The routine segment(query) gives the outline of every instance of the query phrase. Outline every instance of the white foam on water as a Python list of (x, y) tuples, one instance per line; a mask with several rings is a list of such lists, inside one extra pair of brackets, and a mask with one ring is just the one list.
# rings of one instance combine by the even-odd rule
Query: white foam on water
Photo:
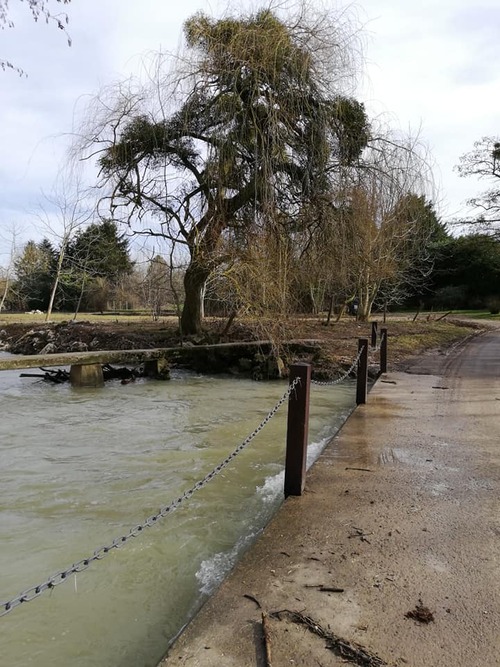
[[(252, 543), (260, 529), (255, 525), (264, 515), (269, 514), (269, 508), (280, 502), (282, 497), (284, 482), (284, 469), (278, 473), (267, 477), (262, 486), (256, 487), (256, 495), (262, 510), (256, 512), (253, 522), (254, 526), (246, 536), (241, 537), (235, 545), (228, 551), (220, 552), (202, 562), (195, 576), (200, 585), (199, 591), (203, 595), (211, 595), (217, 587), (234, 567), (241, 553)], [(308, 469), (317, 459), (331, 438), (333, 433), (329, 432), (325, 437), (308, 445), (306, 465)]]
[(284, 469), (278, 473), (267, 477), (264, 481), (263, 485), (256, 488), (256, 492), (262, 502), (267, 505), (274, 502), (282, 492), (284, 484)]
[(329, 434), (317, 442), (309, 444), (307, 452), (306, 469), (310, 468), (320, 455), (331, 438), (333, 434)]
[[(256, 492), (260, 497), (261, 501), (267, 505), (275, 502), (282, 492), (284, 484), (284, 469), (278, 473), (267, 477), (262, 486), (256, 487)], [(331, 433), (320, 440), (309, 444), (307, 452), (306, 468), (309, 469), (319, 456), (331, 438)]]
[(255, 533), (252, 532), (239, 539), (230, 551), (216, 553), (213, 557), (203, 560), (195, 576), (200, 585), (199, 591), (203, 595), (211, 595), (217, 587), (229, 573), (233, 568), (237, 561), (240, 554), (255, 538)]

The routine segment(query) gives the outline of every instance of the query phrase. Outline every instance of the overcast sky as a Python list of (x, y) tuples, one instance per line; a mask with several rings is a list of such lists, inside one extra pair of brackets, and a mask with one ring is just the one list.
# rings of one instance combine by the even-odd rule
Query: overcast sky
[[(67, 7), (72, 45), (69, 49), (64, 34), (54, 26), (33, 23), (25, 3), (10, 0), (11, 14), (16, 28), (0, 31), (0, 56), (25, 70), (29, 77), (20, 77), (12, 71), (0, 72), (0, 233), (5, 239), (0, 244), (0, 265), (5, 263), (12, 223), (23, 229), (23, 240), (43, 235), (33, 214), (42, 198), (41, 191), (50, 192), (61, 164), (72, 128), (75, 108), (80, 108), (86, 96), (96, 93), (102, 86), (134, 73), (140, 62), (140, 55), (152, 50), (175, 50), (179, 42), (183, 22), (199, 9), (218, 16), (225, 5), (215, 0), (73, 0)], [(500, 3), (496, 0), (420, 0), (412, 4), (406, 0), (359, 0), (353, 8), (364, 26), (366, 78), (357, 98), (365, 103), (370, 114), (389, 113), (394, 126), (413, 133), (418, 131), (432, 153), (439, 192), (436, 206), (444, 221), (465, 212), (464, 201), (484, 187), (477, 180), (460, 178), (453, 170), (461, 154), (471, 149), (473, 142), (483, 136), (500, 133), (497, 112), (500, 105), (500, 67), (498, 63), (498, 28), (500, 24)], [(325, 0), (322, 6), (336, 8), (338, 4)], [(238, 5), (248, 7), (249, 3), (243, 0)]]

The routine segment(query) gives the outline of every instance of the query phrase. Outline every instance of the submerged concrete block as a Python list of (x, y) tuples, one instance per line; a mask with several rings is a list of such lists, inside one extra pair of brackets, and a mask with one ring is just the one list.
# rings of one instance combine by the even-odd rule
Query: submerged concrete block
[(104, 382), (102, 368), (101, 364), (79, 364), (70, 366), (70, 381), (72, 386), (79, 387), (100, 387), (104, 386)]
[(163, 358), (160, 359), (148, 360), (144, 362), (144, 377), (166, 380), (170, 379), (170, 372), (169, 365), (167, 360)]

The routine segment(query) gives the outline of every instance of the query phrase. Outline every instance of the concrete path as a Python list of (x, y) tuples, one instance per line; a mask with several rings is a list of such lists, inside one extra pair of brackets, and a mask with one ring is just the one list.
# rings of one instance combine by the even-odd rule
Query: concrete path
[(480, 335), (447, 357), (423, 356), (413, 369), (421, 374), (389, 373), (380, 379), (368, 397), (368, 404), (358, 408), (310, 471), (304, 496), (288, 499), (263, 534), (174, 645), (162, 665), (194, 667), (282, 667), (286, 666), (323, 667), (349, 664), (445, 667), (491, 667), (500, 663), (500, 331)]

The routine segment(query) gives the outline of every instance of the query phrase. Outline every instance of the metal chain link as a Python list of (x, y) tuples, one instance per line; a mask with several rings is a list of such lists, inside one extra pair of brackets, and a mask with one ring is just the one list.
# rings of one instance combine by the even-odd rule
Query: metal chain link
[(386, 336), (386, 335), (385, 331), (383, 334), (381, 334), (380, 340), (378, 345), (374, 348), (372, 350), (373, 353), (378, 353), (380, 350), (382, 346), (384, 340)]
[(10, 600), (0, 603), (0, 617), (7, 614), (22, 603), (31, 601), (47, 590), (51, 590), (66, 581), (70, 575), (84, 571), (95, 561), (100, 560), (113, 550), (121, 547), (129, 540), (141, 534), (146, 528), (151, 527), (157, 523), (159, 519), (163, 518), (175, 511), (184, 501), (190, 498), (223, 470), (257, 435), (269, 422), (300, 382), (300, 378), (298, 377), (288, 386), (287, 390), (256, 429), (230, 454), (218, 465), (202, 479), (197, 482), (174, 501), (160, 509), (157, 514), (152, 515), (143, 522), (130, 529), (128, 533), (116, 538), (108, 545), (97, 548), (92, 555), (76, 562), (69, 567), (54, 574), (42, 583), (27, 589)]
[(324, 381), (311, 380), (311, 383), (318, 386), (331, 386), (339, 384), (348, 378), (348, 377), (354, 369), (358, 363), (361, 357), (363, 351), (364, 350), (360, 349), (356, 357), (350, 367), (343, 375), (336, 379), (332, 381)]

